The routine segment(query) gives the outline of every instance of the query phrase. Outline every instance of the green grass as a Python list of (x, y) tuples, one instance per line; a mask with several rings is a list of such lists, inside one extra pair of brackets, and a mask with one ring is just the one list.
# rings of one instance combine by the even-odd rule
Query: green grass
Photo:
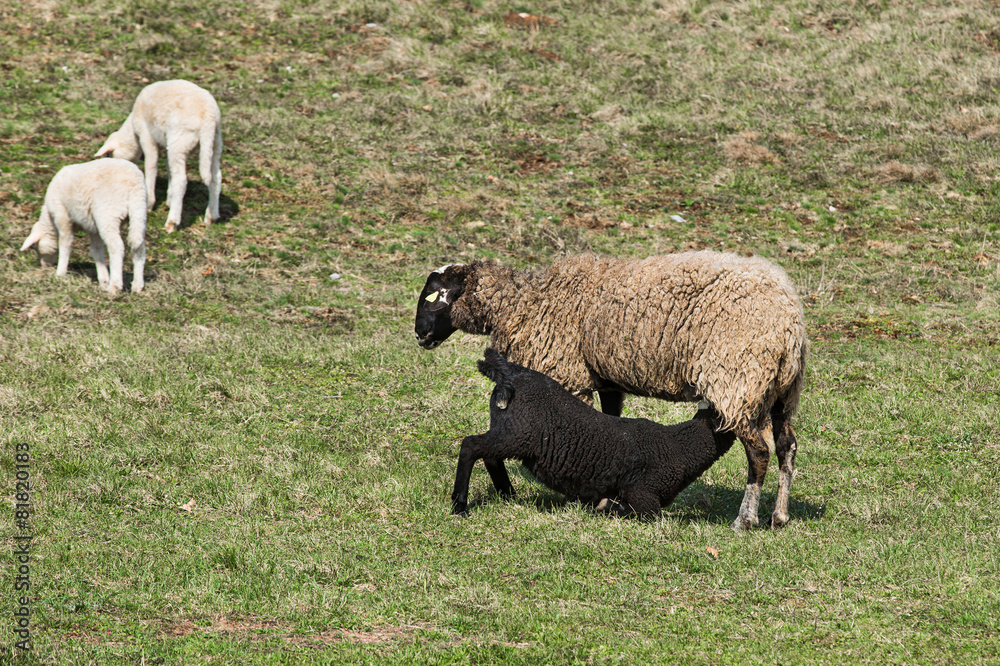
[[(1000, 502), (1000, 159), (1000, 20), (983, 3), (610, 1), (567, 3), (229, 2), (13, 1), (0, 8), (0, 434), (4, 449), (5, 549), (13, 549), (14, 444), (31, 444), (33, 660), (42, 663), (989, 663), (1000, 655), (1000, 539), (995, 514)], [(487, 427), (488, 383), (474, 369), (486, 339), (458, 334), (433, 353), (417, 349), (411, 334), (416, 296), (429, 270), (445, 263), (489, 257), (519, 267), (542, 267), (561, 254), (588, 251), (632, 257), (703, 247), (763, 255), (786, 268), (804, 299), (811, 346), (807, 384), (797, 422), (800, 446), (788, 528), (735, 534), (729, 528), (742, 496), (747, 464), (738, 445), (650, 524), (596, 516), (515, 472), (516, 501), (498, 502), (481, 467), (472, 476), (470, 517), (448, 516), (458, 443)], [(165, 170), (149, 223), (146, 291), (112, 298), (100, 293), (83, 238), (63, 279), (17, 250), (37, 216), (48, 180), (65, 164), (87, 160), (121, 123), (143, 84), (165, 78), (190, 78), (214, 92), (223, 111), (223, 221), (207, 229), (199, 222), (208, 197), (192, 166), (182, 229), (165, 235)], [(688, 417), (691, 407), (632, 398), (625, 413), (671, 423)], [(504, 25), (511, 10), (556, 18), (536, 32)], [(14, 569), (3, 567), (0, 608), (14, 606)], [(761, 505), (769, 514), (778, 477), (772, 466)], [(12, 656), (10, 630), (4, 627), (2, 662)]]

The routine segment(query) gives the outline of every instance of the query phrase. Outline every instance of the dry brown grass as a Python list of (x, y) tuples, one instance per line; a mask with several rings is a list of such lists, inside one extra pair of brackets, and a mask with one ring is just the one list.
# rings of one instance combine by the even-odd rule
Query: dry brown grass
[(745, 133), (744, 135), (728, 140), (723, 144), (723, 151), (728, 161), (733, 164), (742, 165), (776, 164), (780, 161), (779, 157), (766, 147), (754, 143), (759, 136), (755, 133)]

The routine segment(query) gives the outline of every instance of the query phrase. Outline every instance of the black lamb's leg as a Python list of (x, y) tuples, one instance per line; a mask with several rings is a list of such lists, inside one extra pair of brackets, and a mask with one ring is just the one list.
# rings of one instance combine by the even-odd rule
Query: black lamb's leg
[(645, 520), (655, 519), (660, 513), (661, 509), (661, 503), (659, 497), (656, 492), (643, 487), (634, 487), (627, 490), (622, 496), (623, 502), (631, 511), (634, 514)]
[(614, 416), (621, 416), (624, 399), (624, 392), (613, 390), (598, 390), (601, 406), (601, 412)]
[(515, 492), (506, 469), (503, 459), (484, 459), (484, 463), (493, 483), (494, 487), (503, 499), (508, 499), (514, 497)]
[(485, 441), (483, 435), (473, 435), (463, 439), (460, 450), (455, 482), (452, 497), (452, 515), (463, 515), (467, 514), (468, 492), (471, 474), (475, 462), (482, 457), (481, 448)]

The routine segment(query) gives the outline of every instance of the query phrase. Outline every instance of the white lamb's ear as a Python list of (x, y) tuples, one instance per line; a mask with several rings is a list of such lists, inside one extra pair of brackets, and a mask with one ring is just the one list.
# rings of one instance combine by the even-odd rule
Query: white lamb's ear
[(42, 237), (43, 233), (40, 225), (36, 224), (27, 238), (24, 242), (19, 251), (25, 251), (39, 241)]
[(40, 235), (38, 236), (32, 234), (26, 239), (20, 249), (21, 253), (25, 251), (35, 244), (40, 239)]
[(118, 146), (117, 142), (114, 137), (110, 137), (105, 143), (95, 154), (95, 157), (101, 157), (109, 153), (113, 153), (113, 152)]

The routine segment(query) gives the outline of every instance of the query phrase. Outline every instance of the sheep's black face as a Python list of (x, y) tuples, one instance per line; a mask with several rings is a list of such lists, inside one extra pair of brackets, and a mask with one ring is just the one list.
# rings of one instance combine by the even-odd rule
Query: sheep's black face
[(451, 306), (462, 293), (464, 286), (464, 275), (460, 271), (450, 270), (451, 266), (447, 266), (433, 272), (428, 278), (418, 300), (415, 324), (415, 336), (420, 346), (426, 349), (436, 348), (456, 330), (451, 321)]

